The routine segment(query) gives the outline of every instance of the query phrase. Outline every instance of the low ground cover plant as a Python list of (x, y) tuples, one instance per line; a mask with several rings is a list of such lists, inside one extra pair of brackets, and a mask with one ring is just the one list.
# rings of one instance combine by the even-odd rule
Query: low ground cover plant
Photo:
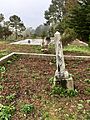
[(1, 85), (0, 86), (0, 91), (2, 91), (4, 87)]
[(15, 111), (15, 107), (13, 106), (8, 106), (0, 104), (0, 120), (10, 120), (11, 116)]
[(7, 100), (12, 101), (15, 99), (15, 94), (11, 94), (7, 96), (6, 97)]
[(34, 110), (34, 105), (32, 104), (25, 104), (21, 106), (21, 112), (25, 113), (23, 114), (28, 114), (33, 112)]
[(84, 81), (89, 84), (90, 84), (90, 79), (85, 79)]
[(67, 96), (72, 97), (73, 97), (77, 95), (78, 93), (79, 92), (75, 89), (76, 90), (69, 90), (61, 87), (56, 86), (52, 87), (52, 89), (51, 94), (54, 95), (56, 94), (61, 96), (62, 97), (69, 97)]
[(6, 69), (4, 66), (0, 66), (0, 73), (5, 73)]

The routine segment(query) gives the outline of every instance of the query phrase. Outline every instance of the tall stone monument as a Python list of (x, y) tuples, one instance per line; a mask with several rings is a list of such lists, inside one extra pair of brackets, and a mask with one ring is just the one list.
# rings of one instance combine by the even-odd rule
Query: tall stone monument
[(70, 90), (73, 90), (74, 88), (73, 79), (68, 72), (68, 71), (65, 70), (65, 65), (63, 51), (61, 37), (60, 33), (57, 31), (54, 35), (55, 39), (55, 43), (56, 55), (56, 67), (57, 67), (54, 78), (54, 85), (57, 85), (55, 86), (60, 85), (62, 87), (66, 88)]

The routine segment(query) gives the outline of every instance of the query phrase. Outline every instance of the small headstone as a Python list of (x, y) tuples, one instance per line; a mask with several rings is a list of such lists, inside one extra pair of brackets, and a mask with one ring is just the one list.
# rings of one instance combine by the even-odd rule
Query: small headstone
[(48, 46), (51, 40), (50, 37), (46, 37), (45, 40), (45, 46)]
[(44, 40), (43, 42), (42, 40), (42, 47), (41, 51), (45, 52), (46, 54), (48, 51), (48, 46), (51, 40), (50, 37), (46, 37)]

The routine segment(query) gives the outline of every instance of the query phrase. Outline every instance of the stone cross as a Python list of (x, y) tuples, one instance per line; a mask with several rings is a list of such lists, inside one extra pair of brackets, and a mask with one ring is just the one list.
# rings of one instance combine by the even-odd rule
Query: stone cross
[(61, 85), (63, 87), (70, 89), (74, 89), (73, 84), (73, 80), (71, 76), (69, 75), (68, 71), (65, 70), (65, 65), (63, 51), (61, 37), (60, 33), (57, 31), (54, 35), (55, 39), (55, 43), (56, 55), (56, 66), (57, 68), (55, 74), (54, 81), (54, 85)]

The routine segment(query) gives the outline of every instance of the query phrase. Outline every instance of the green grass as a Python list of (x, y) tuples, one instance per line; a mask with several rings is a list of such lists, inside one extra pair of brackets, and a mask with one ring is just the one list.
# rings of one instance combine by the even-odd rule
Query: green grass
[(0, 53), (0, 58), (7, 55), (9, 53), (5, 50), (1, 50)]
[(85, 53), (90, 54), (90, 47), (82, 46), (70, 45), (69, 46), (65, 46), (64, 49), (64, 51), (75, 52)]
[(10, 42), (6, 40), (0, 39), (0, 44), (6, 44), (10, 43)]
[[(63, 49), (63, 51), (68, 52), (72, 52), (81, 53), (90, 54), (90, 47), (85, 46), (81, 46), (71, 45), (67, 45), (69, 46), (65, 46)], [(55, 54), (55, 45), (50, 45), (49, 48), (50, 53)]]
[[(24, 52), (39, 53), (43, 53), (41, 50), (42, 47), (41, 46), (37, 46), (31, 45), (33, 46), (23, 45), (10, 45), (6, 42), (4, 41), (0, 41), (0, 44), (2, 49), (0, 51), (0, 58), (14, 51), (18, 52), (21, 51), (19, 52)], [(67, 46), (65, 46), (63, 50), (63, 51), (67, 52), (82, 53), (90, 55), (90, 47), (83, 46), (69, 45)], [(55, 45), (54, 44), (50, 44), (49, 47), (49, 52), (47, 53), (51, 54), (55, 54)]]

